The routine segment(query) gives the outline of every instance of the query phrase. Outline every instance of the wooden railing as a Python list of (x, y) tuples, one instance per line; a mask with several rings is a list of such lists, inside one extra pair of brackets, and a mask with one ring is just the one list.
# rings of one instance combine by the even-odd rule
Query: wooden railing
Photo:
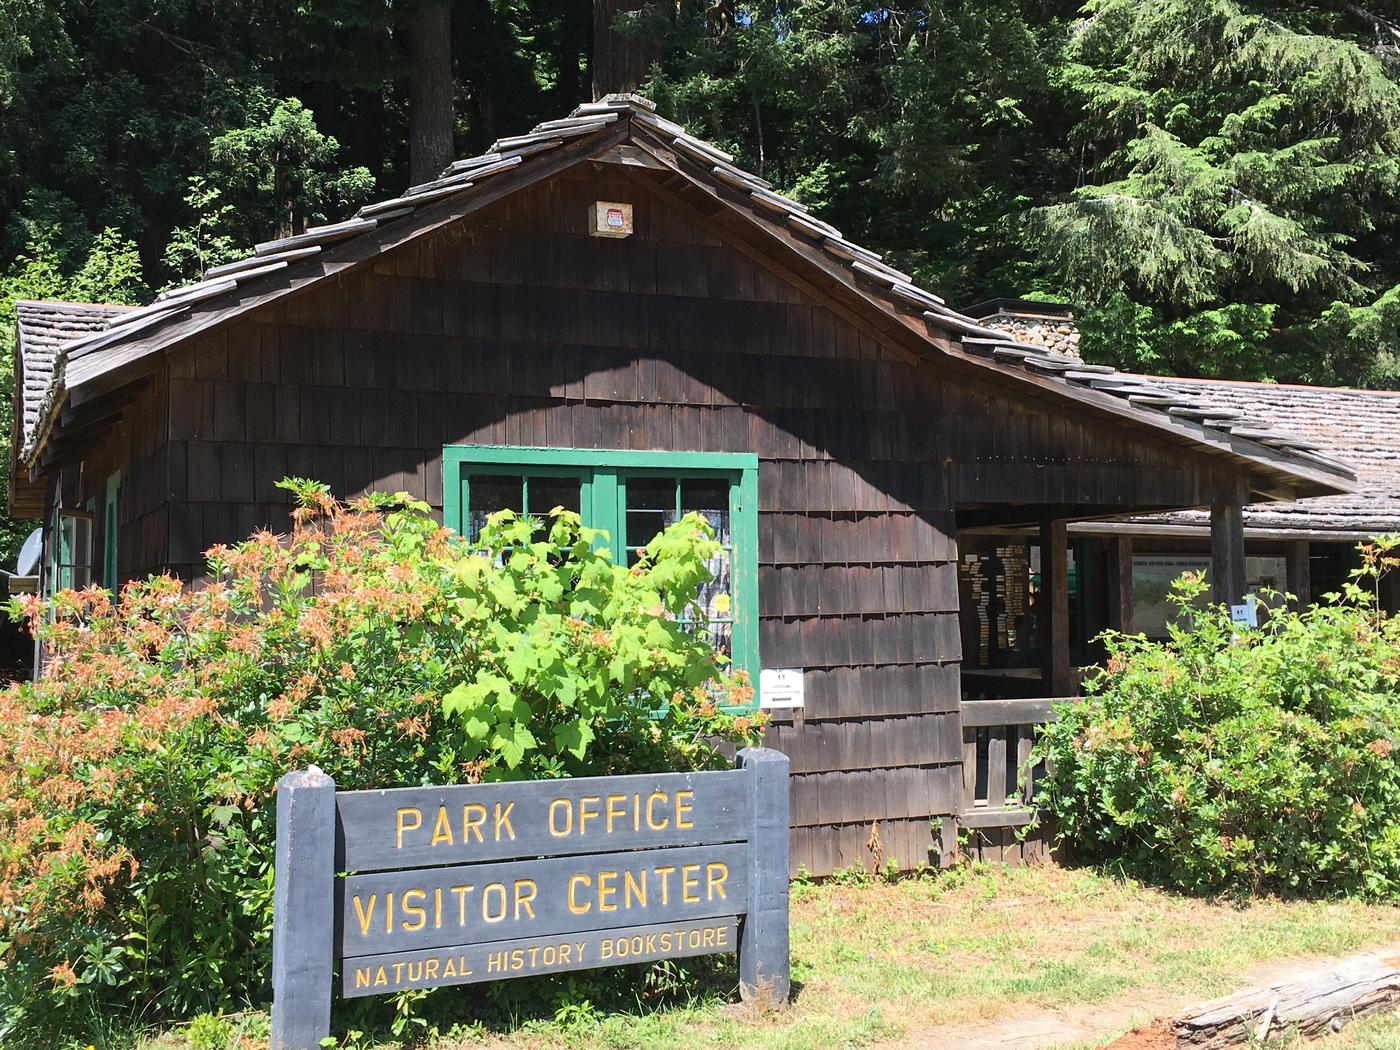
[(970, 700), (962, 702), (964, 792), (959, 822), (964, 827), (1013, 827), (1030, 821), (1037, 777), (1044, 771), (1041, 767), (1028, 768), (1036, 727), (1053, 719), (1052, 705), (1065, 701), (1054, 698), (1001, 700)]

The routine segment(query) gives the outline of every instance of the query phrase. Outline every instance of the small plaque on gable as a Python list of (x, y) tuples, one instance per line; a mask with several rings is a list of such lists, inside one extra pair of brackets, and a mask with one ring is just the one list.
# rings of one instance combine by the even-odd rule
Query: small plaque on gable
[(760, 705), (762, 709), (785, 710), (799, 710), (805, 707), (804, 672), (800, 669), (763, 669), (760, 674)]
[(633, 207), (630, 203), (599, 201), (590, 206), (590, 235), (595, 237), (622, 238), (630, 236), (633, 231)]

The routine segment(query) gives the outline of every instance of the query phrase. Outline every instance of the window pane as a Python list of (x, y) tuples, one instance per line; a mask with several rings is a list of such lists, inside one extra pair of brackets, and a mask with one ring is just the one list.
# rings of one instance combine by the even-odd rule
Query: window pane
[(529, 476), (528, 481), (528, 510), (531, 515), (542, 518), (546, 517), (556, 506), (578, 513), (581, 509), (581, 481), (575, 477)]
[(468, 540), (474, 542), (478, 539), (488, 515), (508, 508), (519, 513), (524, 513), (524, 479), (522, 475), (505, 475), (481, 474), (469, 476), (467, 480), (468, 512)]
[(91, 566), (92, 544), (92, 520), (87, 517), (74, 518), (75, 526), (74, 560), (79, 564), (85, 566)]
[(720, 479), (682, 479), (680, 485), (680, 506), (682, 513), (694, 511), (702, 513), (715, 531), (717, 541), (728, 546), (730, 542), (730, 487), (727, 481)]
[(645, 478), (631, 477), (626, 480), (626, 534), (629, 553), (629, 563), (635, 561), (634, 552), (648, 543), (663, 529), (676, 521), (676, 480), (672, 478)]

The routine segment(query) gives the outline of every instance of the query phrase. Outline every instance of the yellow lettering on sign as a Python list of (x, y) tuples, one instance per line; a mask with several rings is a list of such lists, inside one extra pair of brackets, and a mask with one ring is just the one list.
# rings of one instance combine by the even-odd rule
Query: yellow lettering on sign
[(581, 873), (577, 873), (570, 876), (568, 883), (567, 900), (568, 907), (571, 913), (577, 915), (586, 914), (592, 906), (587, 902), (579, 903), (576, 896), (577, 889), (581, 886), (586, 888), (591, 885), (590, 877)]
[(396, 848), (402, 848), (404, 833), (408, 831), (413, 831), (421, 828), (422, 820), (422, 812), (414, 806), (397, 809), (396, 816)]
[(450, 886), (450, 892), (456, 894), (458, 899), (459, 921), (459, 926), (466, 926), (466, 921), (465, 902), (466, 894), (470, 892), (475, 888), (473, 884)]
[(625, 810), (626, 794), (609, 794), (606, 799), (606, 832), (612, 834), (615, 819), (625, 818)]
[(687, 829), (693, 828), (694, 824), (688, 817), (691, 810), (694, 796), (693, 790), (684, 790), (676, 793), (675, 799), (676, 821), (676, 828)]
[(699, 884), (698, 874), (700, 866), (696, 864), (687, 864), (682, 866), (682, 898), (684, 903), (699, 903), (700, 898), (696, 890)]
[(623, 873), (624, 883), (624, 909), (630, 909), (635, 898), (639, 907), (645, 908), (647, 903), (647, 895), (646, 890), (647, 882), (644, 869), (639, 875), (628, 869)]
[(511, 801), (505, 804), (504, 809), (500, 803), (495, 804), (494, 836), (496, 841), (502, 841), (502, 831), (504, 830), (511, 841), (516, 837), (510, 821), (510, 814), (515, 802)]
[(354, 986), (357, 989), (370, 986), (370, 980), (371, 976), (369, 967), (356, 967), (355, 973)]
[(415, 888), (406, 891), (402, 894), (401, 905), (406, 916), (413, 916), (411, 920), (406, 917), (402, 924), (402, 930), (410, 932), (421, 930), (426, 924), (426, 911), (421, 905), (410, 903), (411, 898), (421, 902), (427, 898), (424, 890)]
[(617, 905), (611, 900), (616, 894), (616, 882), (618, 872), (614, 871), (600, 871), (597, 877), (597, 899), (599, 911), (605, 911), (609, 912), (617, 910)]
[(370, 925), (372, 921), (378, 894), (370, 894), (368, 908), (363, 905), (360, 897), (357, 893), (353, 898), (353, 904), (356, 911), (362, 936), (367, 936)]
[[(502, 921), (505, 917), (507, 909), (505, 886), (500, 883), (490, 883), (482, 890), (482, 914), (485, 921), (492, 923)], [(493, 911), (492, 899), (498, 899), (499, 907)]]
[(442, 889), (439, 887), (434, 889), (434, 929), (440, 929), (442, 925)]
[(661, 902), (663, 906), (669, 903), (669, 878), (676, 870), (674, 866), (659, 866), (653, 870), (659, 878), (661, 883)]
[(429, 845), (435, 847), (442, 843), (450, 845), (454, 843), (452, 830), (446, 807), (439, 806), (432, 837)]
[(464, 844), (468, 841), (469, 834), (474, 834), (477, 842), (484, 842), (484, 837), (481, 829), (487, 819), (487, 812), (485, 806), (478, 803), (469, 803), (463, 806), (463, 823), (462, 840)]
[(599, 815), (598, 808), (599, 796), (582, 796), (579, 801), (579, 835), (587, 834), (587, 824), (590, 819), (597, 819)]
[(385, 967), (382, 965), (377, 968), (373, 982), (375, 987), (386, 986), (389, 984)]
[(665, 815), (658, 821), (654, 814), (655, 805), (658, 801), (665, 803), (669, 800), (665, 792), (658, 790), (653, 792), (648, 796), (646, 808), (646, 818), (649, 829), (655, 831), (665, 830), (669, 822)]
[[(424, 978), (429, 980), (437, 978), (441, 959), (434, 957), (426, 960)], [(449, 958), (448, 964), (450, 967), (451, 963)]]
[[(566, 837), (572, 832), (572, 819), (573, 809), (568, 800), (563, 798), (558, 798), (551, 801), (548, 808), (548, 823), (550, 834), (555, 837)], [(561, 814), (563, 819), (562, 828), (560, 825), (559, 818)]]
[(706, 866), (707, 890), (707, 900), (727, 899), (727, 894), (724, 888), (728, 873), (727, 865), (722, 862), (709, 862)]
[(532, 904), (536, 896), (537, 886), (534, 880), (525, 879), (514, 881), (514, 918), (520, 920), (523, 910), (532, 920), (535, 916)]

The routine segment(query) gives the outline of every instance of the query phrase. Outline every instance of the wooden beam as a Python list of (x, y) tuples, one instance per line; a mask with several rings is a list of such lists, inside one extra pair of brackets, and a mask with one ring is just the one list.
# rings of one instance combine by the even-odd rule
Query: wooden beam
[(965, 810), (958, 815), (957, 821), (962, 827), (977, 828), (1017, 827), (1030, 823), (1035, 816), (1035, 811), (1028, 808), (1009, 808), (997, 806)]
[(1133, 538), (1129, 535), (1111, 537), (1107, 542), (1108, 558), (1108, 627), (1123, 633), (1133, 633)]
[(1296, 540), (1288, 544), (1286, 555), (1287, 590), (1296, 597), (1295, 608), (1301, 609), (1311, 604), (1310, 551), (1310, 543), (1306, 540)]
[(961, 703), (960, 710), (964, 729), (989, 726), (1026, 725), (1042, 724), (1056, 719), (1052, 707), (1053, 703), (1068, 701), (1071, 697), (1063, 698), (1039, 698), (1004, 700), (968, 700)]
[(1211, 511), (1211, 600), (1219, 604), (1234, 605), (1243, 602), (1247, 584), (1244, 544), (1242, 506), (1239, 502), (1213, 504)]
[(1070, 655), (1068, 593), (1068, 547), (1066, 523), (1062, 518), (1042, 522), (1040, 532), (1041, 589), (1038, 612), (1041, 635), (1044, 688), (1053, 696), (1068, 696), (1078, 692)]

